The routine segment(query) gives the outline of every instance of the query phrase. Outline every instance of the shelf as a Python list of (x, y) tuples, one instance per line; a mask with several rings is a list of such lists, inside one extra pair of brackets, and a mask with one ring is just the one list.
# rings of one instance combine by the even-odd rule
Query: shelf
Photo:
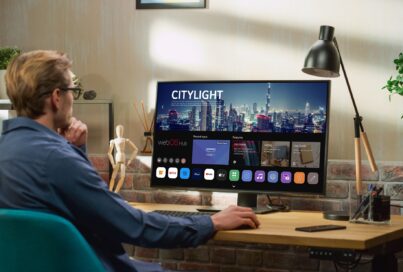
[(11, 102), (7, 99), (0, 99), (0, 110), (10, 110), (12, 109), (11, 105)]
[[(94, 100), (78, 100), (74, 101), (74, 104), (103, 104), (108, 105), (108, 109), (109, 123), (108, 125), (109, 129), (108, 128), (109, 135), (109, 139), (113, 139), (114, 131), (114, 122), (113, 107), (113, 103), (111, 99), (96, 99)], [(10, 100), (8, 99), (0, 99), (0, 110), (12, 110), (12, 106)]]
[(95, 99), (93, 100), (76, 100), (75, 99), (74, 104), (110, 104), (108, 105), (112, 104), (112, 100), (110, 99)]

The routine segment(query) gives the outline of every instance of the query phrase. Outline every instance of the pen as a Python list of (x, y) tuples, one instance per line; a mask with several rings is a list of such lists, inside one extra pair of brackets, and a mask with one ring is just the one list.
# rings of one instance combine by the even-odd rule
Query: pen
[(376, 196), (379, 196), (383, 189), (383, 187), (381, 187), (377, 189), (376, 192)]
[(368, 207), (369, 201), (370, 199), (370, 195), (374, 193), (380, 191), (378, 192), (382, 191), (382, 187), (378, 188), (376, 187), (378, 186), (373, 186), (373, 184), (369, 184), (368, 186), (368, 190), (369, 192), (365, 198), (363, 200), (358, 207), (356, 211), (352, 217), (352, 219), (357, 219), (359, 215), (364, 213)]
[(375, 186), (374, 187), (370, 186), (368, 186), (368, 188), (370, 191), (368, 194), (360, 204), (356, 211), (352, 217), (352, 219), (357, 219), (367, 211), (371, 204), (370, 201), (370, 197), (375, 197), (379, 196), (382, 191), (383, 191), (383, 187), (379, 187)]
[(361, 210), (363, 211), (360, 211), (359, 216), (361, 213), (363, 217), (365, 213), (366, 212), (370, 205), (370, 203), (365, 204), (367, 205)]
[(369, 200), (369, 195), (367, 195), (362, 202), (361, 202), (356, 211), (352, 217), (352, 219), (357, 219), (358, 215), (361, 213), (361, 209), (368, 204)]

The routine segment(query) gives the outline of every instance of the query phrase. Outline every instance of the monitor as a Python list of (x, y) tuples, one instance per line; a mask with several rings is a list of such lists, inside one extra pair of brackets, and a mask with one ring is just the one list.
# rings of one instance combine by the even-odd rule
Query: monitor
[(330, 81), (326, 80), (305, 81), (299, 80), (265, 80), (263, 81), (220, 81), (158, 82), (154, 125), (151, 186), (168, 189), (199, 190), (234, 192), (238, 193), (238, 205), (256, 206), (256, 194), (269, 193), (292, 193), (325, 194), (326, 174), (330, 89)]

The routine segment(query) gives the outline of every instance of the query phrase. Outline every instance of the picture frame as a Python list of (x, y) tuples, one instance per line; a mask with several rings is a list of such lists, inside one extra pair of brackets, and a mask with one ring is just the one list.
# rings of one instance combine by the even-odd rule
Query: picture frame
[(208, 0), (136, 0), (136, 9), (181, 9), (185, 8), (189, 9), (194, 8), (206, 8), (206, 1)]

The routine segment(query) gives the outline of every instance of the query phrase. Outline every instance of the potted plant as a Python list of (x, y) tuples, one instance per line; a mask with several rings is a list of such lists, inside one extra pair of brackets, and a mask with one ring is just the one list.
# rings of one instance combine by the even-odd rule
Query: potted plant
[[(384, 87), (382, 89), (386, 88), (389, 92), (389, 100), (391, 99), (391, 95), (396, 94), (403, 96), (403, 54), (401, 51), (398, 58), (393, 61), (396, 66), (396, 70), (398, 73), (396, 77), (391, 76)], [(403, 118), (403, 115), (400, 117)]]
[(4, 48), (0, 48), (0, 99), (7, 99), (6, 89), (5, 85), (5, 81), (4, 78), (6, 69), (8, 64), (11, 60), (13, 58), (19, 54), (20, 54), (21, 50), (15, 47), (2, 47)]

